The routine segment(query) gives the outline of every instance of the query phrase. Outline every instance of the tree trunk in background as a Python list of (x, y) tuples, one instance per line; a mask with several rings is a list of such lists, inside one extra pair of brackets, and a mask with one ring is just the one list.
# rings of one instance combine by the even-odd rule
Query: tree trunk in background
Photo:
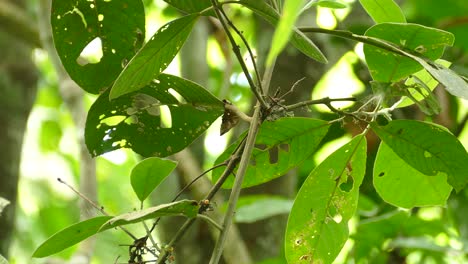
[[(92, 201), (98, 203), (97, 194), (96, 161), (91, 157), (85, 144), (84, 134), (87, 112), (84, 102), (85, 93), (70, 77), (63, 66), (53, 44), (52, 29), (50, 24), (51, 4), (52, 0), (40, 0), (38, 4), (38, 22), (42, 46), (47, 53), (57, 74), (60, 94), (64, 103), (71, 114), (76, 131), (76, 137), (79, 147), (79, 159), (80, 163), (79, 184), (79, 191)], [(78, 249), (70, 261), (70, 263), (90, 263), (94, 251), (95, 237), (92, 237), (79, 244)], [(79, 205), (81, 220), (85, 220), (95, 216), (95, 210), (92, 205), (80, 198)]]
[[(5, 208), (0, 218), (0, 253), (6, 257), (8, 256), (8, 250), (11, 243), (14, 226), (14, 221), (17, 196), (17, 187), (19, 176), (19, 167), (24, 133), (28, 117), (31, 110), (36, 92), (36, 86), (37, 76), (36, 69), (31, 59), (31, 47), (18, 40), (13, 38), (2, 29), (0, 29), (0, 49), (2, 52), (2, 60), (0, 64), (0, 162), (0, 196), (9, 200), (11, 204)], [(19, 0), (10, 0), (10, 3), (23, 7), (24, 2)]]

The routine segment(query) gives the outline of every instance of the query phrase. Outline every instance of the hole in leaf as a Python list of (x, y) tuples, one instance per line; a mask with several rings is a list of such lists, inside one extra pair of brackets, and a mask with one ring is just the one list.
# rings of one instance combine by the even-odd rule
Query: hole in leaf
[(342, 191), (348, 192), (353, 188), (353, 184), (354, 182), (353, 177), (347, 177), (347, 181), (340, 184), (340, 186), (339, 186)]
[(168, 106), (166, 105), (161, 105), (159, 108), (159, 110), (161, 114), (161, 121), (160, 126), (163, 128), (171, 128), (172, 126), (172, 119), (170, 110)]
[(295, 242), (296, 245), (301, 245), (303, 243), (303, 239), (304, 238), (300, 237), (296, 239)]
[(128, 108), (127, 112), (129, 115), (140, 112), (140, 111), (145, 110), (149, 115), (158, 116), (160, 115), (160, 101), (157, 99), (149, 95), (140, 93), (133, 96), (133, 98), (132, 107)]
[(76, 61), (80, 66), (84, 66), (88, 64), (94, 64), (99, 63), (103, 55), (102, 47), (102, 43), (101, 38), (97, 37), (87, 44), (87, 45), (82, 51)]
[(267, 149), (267, 145), (265, 144), (255, 144), (255, 148), (262, 150), (266, 150)]
[(385, 172), (381, 172), (377, 175), (380, 177), (384, 176), (385, 174)]
[(104, 15), (102, 14), (98, 14), (98, 21), (100, 21), (100, 22), (104, 20)]
[(279, 147), (281, 149), (285, 151), (285, 152), (289, 152), (289, 144), (280, 144)]
[(278, 161), (278, 151), (279, 153), (278, 145), (277, 145), (273, 147), (268, 150), (269, 154), (269, 160), (270, 164), (276, 164)]
[(115, 126), (122, 122), (123, 121), (128, 117), (125, 116), (118, 115), (116, 116), (112, 116), (105, 118), (100, 121), (101, 125), (103, 123), (109, 126)]
[(178, 102), (179, 100), (179, 103), (186, 103), (186, 102), (185, 98), (181, 95), (175, 90), (171, 88), (169, 88), (168, 91), (173, 97), (177, 99)]
[(333, 218), (333, 220), (337, 223), (341, 223), (342, 219), (343, 219), (341, 215), (342, 214), (337, 213), (339, 214), (336, 214)]
[(112, 143), (112, 147), (114, 147), (118, 146), (122, 148), (126, 147), (127, 145), (127, 141), (125, 139), (121, 139), (123, 140), (117, 141)]
[(136, 115), (133, 115), (129, 116), (126, 120), (125, 118), (125, 123), (129, 125), (134, 124), (138, 124), (138, 120), (139, 121), (137, 116)]

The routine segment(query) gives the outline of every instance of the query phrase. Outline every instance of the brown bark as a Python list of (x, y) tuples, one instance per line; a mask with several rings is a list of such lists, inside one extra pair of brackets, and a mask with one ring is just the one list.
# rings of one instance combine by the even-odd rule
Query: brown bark
[[(33, 104), (36, 91), (36, 87), (37, 75), (35, 67), (31, 59), (31, 52), (32, 48), (19, 40), (14, 38), (2, 28), (0, 28), (0, 49), (2, 52), (2, 60), (0, 64), (0, 162), (0, 196), (9, 200), (11, 204), (7, 206), (0, 217), (0, 254), (8, 257), (8, 250), (11, 243), (14, 224), (20, 161), (23, 139), (23, 135), (26, 128), (27, 120)], [(15, 0), (9, 0), (9, 4), (15, 4), (18, 9), (22, 8), (23, 1)]]

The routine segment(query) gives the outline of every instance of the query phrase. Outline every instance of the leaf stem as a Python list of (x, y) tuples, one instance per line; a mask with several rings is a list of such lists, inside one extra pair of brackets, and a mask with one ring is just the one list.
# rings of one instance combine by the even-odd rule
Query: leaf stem
[[(310, 27), (299, 27), (298, 29), (304, 33), (321, 33), (325, 34), (332, 35), (343, 38), (352, 40), (377, 47), (391, 52), (402, 56), (409, 57), (407, 52), (404, 51), (393, 43), (380, 39), (368, 36), (361, 35), (355, 34), (349, 31), (343, 30), (331, 30), (322, 28)], [(419, 54), (414, 56), (420, 56)]]
[(237, 201), (242, 187), (242, 183), (248, 166), (255, 142), (256, 137), (261, 121), (261, 110), (260, 103), (257, 104), (252, 120), (245, 145), (235, 179), (234, 185), (232, 189), (228, 204), (228, 208), (222, 226), (222, 230), (218, 239), (215, 246), (211, 259), (209, 263), (212, 264), (216, 264), (219, 262), (224, 246), (227, 236), (229, 228), (232, 224), (236, 208)]
[[(234, 170), (240, 159), (240, 155), (244, 149), (245, 143), (245, 138), (234, 152), (227, 162), (226, 168), (223, 173), (215, 184), (210, 190), (210, 191), (206, 196), (204, 200), (211, 201), (214, 195), (218, 192), (222, 185), (228, 177)], [(194, 222), (195, 222), (196, 218), (191, 218), (186, 220), (169, 243), (164, 247), (163, 247), (161, 251), (158, 259), (157, 264), (164, 264), (171, 253), (171, 249), (182, 237)], [(201, 214), (208, 209), (209, 205), (202, 204), (199, 209), (199, 214)]]
[[(245, 145), (234, 182), (228, 202), (228, 206), (222, 226), (223, 228), (217, 241), (209, 263), (212, 264), (218, 264), (222, 254), (225, 242), (226, 242), (229, 229), (233, 221), (237, 203), (242, 187), (243, 180), (248, 167), (255, 143), (259, 128), (265, 117), (262, 115), (263, 109), (260, 100), (257, 100), (257, 104), (250, 125)], [(276, 62), (275, 58), (272, 63), (265, 71), (263, 79), (264, 94), (268, 92), (273, 71)]]
[(203, 214), (199, 214), (198, 213), (197, 218), (200, 218), (206, 221), (212, 225), (219, 230), (222, 231), (223, 229), (216, 221), (211, 218)]
[(294, 104), (288, 105), (278, 109), (277, 111), (281, 111), (284, 110), (288, 111), (307, 106), (319, 104), (323, 104), (327, 106), (332, 102), (341, 101), (357, 101), (357, 99), (353, 97), (343, 98), (332, 98), (326, 97), (321, 99), (311, 100), (305, 101)]
[[(264, 98), (260, 93), (251, 76), (241, 54), (240, 49), (229, 30), (227, 23), (225, 20), (227, 17), (222, 8), (216, 0), (211, 0), (212, 5), (217, 16), (232, 46), (232, 49), (239, 63), (248, 82), (252, 92), (260, 103), (263, 108), (267, 108), (267, 103), (265, 102)], [(244, 39), (242, 35), (241, 38), (247, 46), (249, 51), (250, 56), (252, 56), (252, 60), (254, 61), (253, 55), (248, 45), (245, 41), (245, 37)], [(235, 29), (237, 33), (241, 35), (239, 31)], [(233, 27), (232, 23), (230, 23), (230, 26)], [(259, 73), (256, 71), (257, 75)]]

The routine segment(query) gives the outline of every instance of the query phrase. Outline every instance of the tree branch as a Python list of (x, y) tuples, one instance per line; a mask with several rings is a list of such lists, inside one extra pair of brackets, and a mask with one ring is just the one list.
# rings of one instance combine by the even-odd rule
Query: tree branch
[[(244, 73), (248, 82), (252, 92), (260, 103), (262, 107), (266, 108), (267, 104), (264, 99), (264, 97), (260, 93), (251, 76), (246, 65), (240, 52), (239, 46), (238, 46), (230, 32), (225, 20), (223, 18), (227, 18), (222, 8), (216, 0), (211, 0), (212, 5), (219, 21), (220, 21), (227, 36), (231, 43), (233, 51)], [(249, 54), (253, 55), (249, 48)]]

